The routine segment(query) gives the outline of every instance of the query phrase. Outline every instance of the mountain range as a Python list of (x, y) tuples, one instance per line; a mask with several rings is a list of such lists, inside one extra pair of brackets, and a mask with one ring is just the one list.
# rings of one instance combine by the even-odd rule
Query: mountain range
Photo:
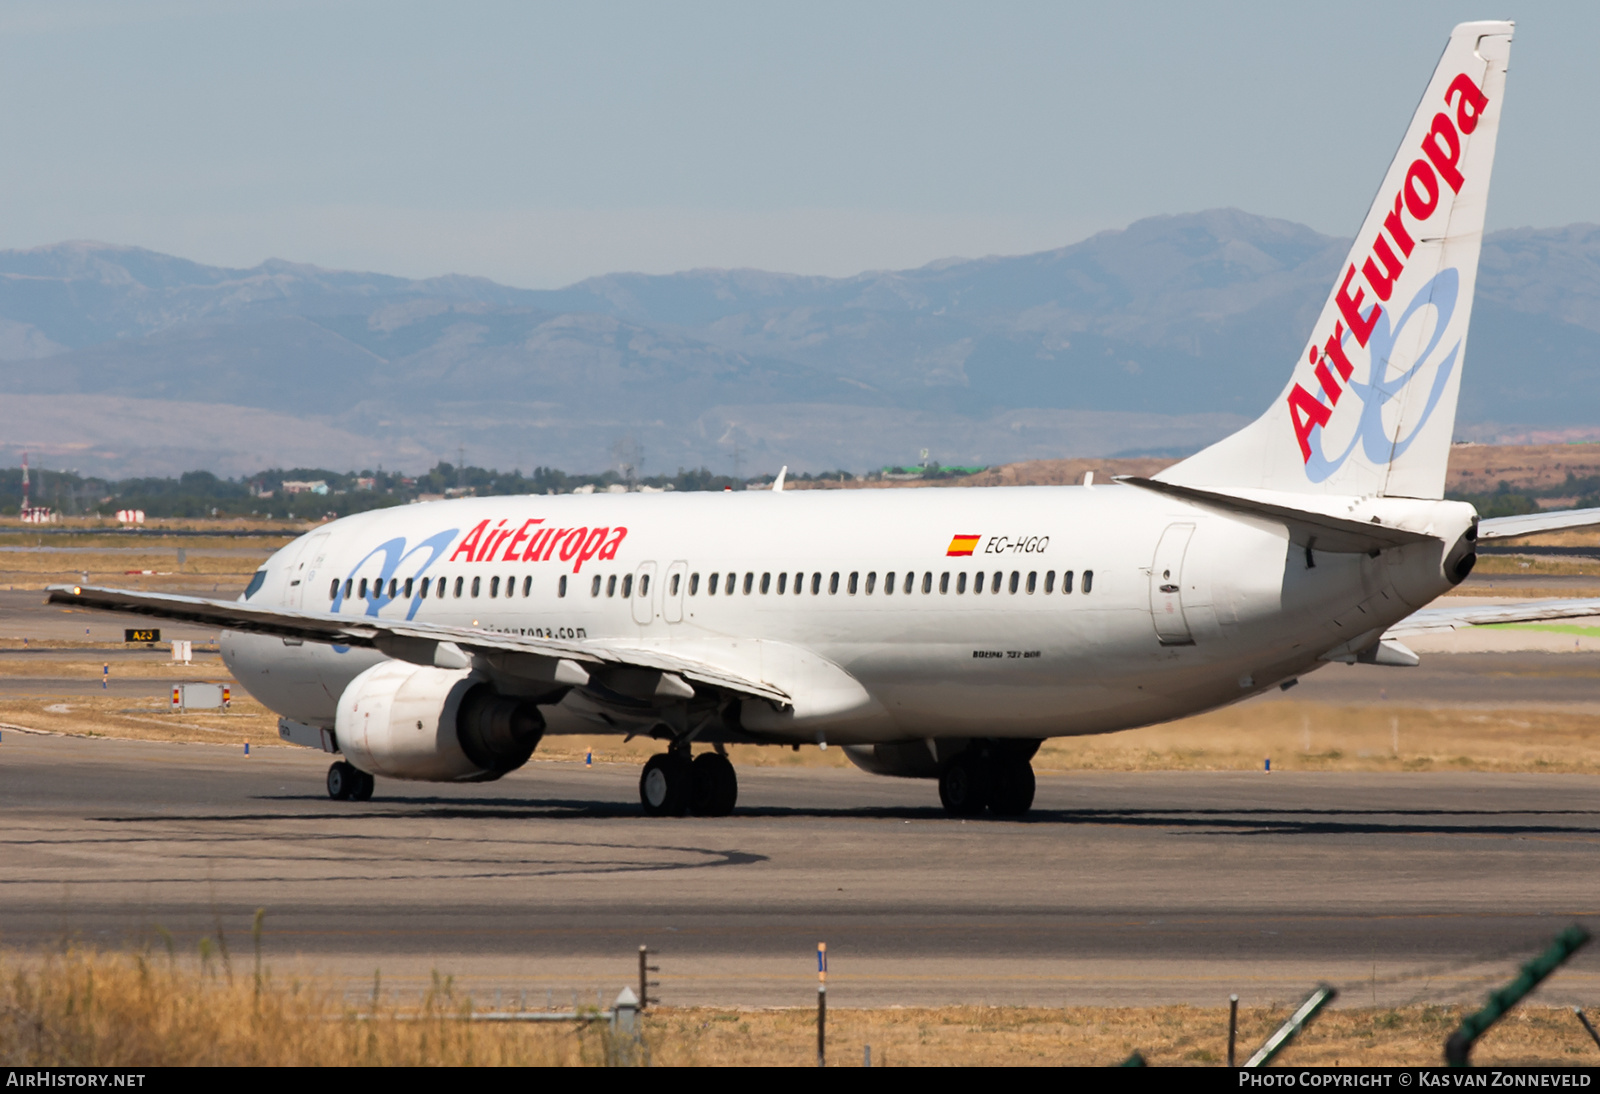
[[(212, 267), (138, 248), (83, 242), (0, 252), (0, 392), (11, 411), (0, 434), (0, 460), (33, 451), (35, 462), (97, 474), (166, 474), (197, 467), (235, 475), (271, 466), (420, 468), (460, 456), (484, 466), (597, 470), (642, 449), (646, 473), (704, 464), (720, 471), (859, 469), (929, 457), (946, 464), (987, 464), (1030, 458), (1190, 451), (1257, 414), (1277, 392), (1314, 319), (1349, 243), (1292, 223), (1229, 210), (1150, 218), (1056, 250), (830, 278), (739, 270), (604, 275), (555, 291), (522, 290), (467, 276), (414, 280), (271, 260), (249, 270)], [(1600, 225), (1495, 232), (1485, 240), (1457, 431), (1483, 440), (1600, 438)]]

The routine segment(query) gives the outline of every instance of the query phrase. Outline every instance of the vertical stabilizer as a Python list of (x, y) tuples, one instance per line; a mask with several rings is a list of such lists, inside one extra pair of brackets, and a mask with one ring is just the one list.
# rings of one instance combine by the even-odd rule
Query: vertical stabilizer
[(1268, 489), (1304, 493), (1442, 498), (1476, 275), (1513, 23), (1477, 22), (1457, 25), (1285, 390), (1263, 416), (1247, 427), (1155, 477), (1194, 487)]

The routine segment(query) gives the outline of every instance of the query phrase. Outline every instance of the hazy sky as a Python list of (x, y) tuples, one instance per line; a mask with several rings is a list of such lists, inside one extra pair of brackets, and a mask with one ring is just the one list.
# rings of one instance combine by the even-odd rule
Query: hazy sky
[(1600, 4), (1409, 2), (1310, 4), (821, 3), (565, 3), (16, 2), (0, 2), (1, 247), (27, 247), (76, 238), (135, 244), (218, 264), (249, 266), (269, 257), (416, 276), (468, 272), (527, 287), (554, 287), (598, 272), (740, 265), (827, 275), (917, 265), (942, 256), (1041, 251), (1150, 215), (1231, 205), (1345, 235), (1355, 230), (1455, 21), (1509, 16), (1518, 20), (1489, 216), (1490, 228), (1599, 220)]

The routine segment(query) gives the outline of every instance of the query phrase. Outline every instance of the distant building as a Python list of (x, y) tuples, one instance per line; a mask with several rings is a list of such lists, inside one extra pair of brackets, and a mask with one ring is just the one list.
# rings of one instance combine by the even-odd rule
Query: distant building
[(308, 493), (320, 495), (326, 495), (330, 492), (326, 480), (315, 480), (313, 481), (284, 481), (281, 486), (285, 494), (293, 494)]

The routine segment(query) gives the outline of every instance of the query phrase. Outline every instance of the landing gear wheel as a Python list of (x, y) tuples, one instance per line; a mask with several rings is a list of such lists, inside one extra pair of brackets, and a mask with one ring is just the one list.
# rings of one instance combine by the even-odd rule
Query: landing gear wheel
[(326, 784), (329, 797), (335, 800), (352, 800), (358, 787), (362, 784), (362, 773), (352, 765), (344, 761), (338, 761), (331, 765), (327, 773)]
[(988, 805), (993, 792), (994, 778), (993, 764), (989, 759), (975, 751), (970, 750), (961, 753), (951, 759), (940, 776), (939, 785), (941, 802), (951, 816), (966, 817), (980, 815)]
[(691, 811), (696, 816), (728, 816), (733, 810), (737, 801), (738, 787), (735, 769), (726, 757), (717, 753), (705, 753), (692, 760), (692, 778)]
[(691, 802), (693, 778), (691, 764), (687, 758), (671, 753), (653, 756), (646, 764), (640, 777), (640, 800), (646, 814), (652, 816), (681, 816), (687, 813)]
[(375, 778), (369, 773), (354, 769), (359, 781), (350, 794), (350, 801), (367, 801), (371, 799), (375, 788)]
[(1026, 816), (1031, 807), (1035, 792), (1035, 779), (1029, 761), (1005, 757), (994, 762), (994, 782), (989, 807), (993, 816), (1016, 818)]

